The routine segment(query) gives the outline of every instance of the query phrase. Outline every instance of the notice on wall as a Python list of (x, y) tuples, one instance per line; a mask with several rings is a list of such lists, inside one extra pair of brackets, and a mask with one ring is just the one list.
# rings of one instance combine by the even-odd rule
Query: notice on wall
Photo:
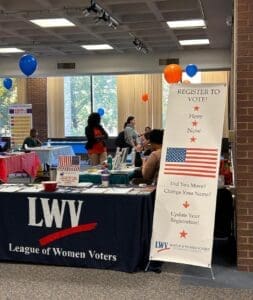
[(168, 103), (166, 128), (164, 133), (163, 144), (155, 205), (152, 239), (151, 241), (150, 260), (155, 260), (187, 264), (206, 267), (211, 267), (214, 225), (219, 164), (225, 105), (227, 94), (227, 86), (223, 84), (208, 84), (206, 85), (175, 85), (171, 87)]
[(26, 137), (30, 135), (30, 130), (32, 127), (32, 104), (14, 104), (9, 106), (8, 112), (9, 116), (9, 120), (11, 135), (11, 141), (12, 147), (21, 147), (25, 138)]
[(75, 156), (67, 155), (65, 156), (63, 155), (58, 157), (57, 177), (56, 178), (58, 185), (63, 186), (78, 186), (79, 182), (80, 166), (80, 158), (79, 156)]

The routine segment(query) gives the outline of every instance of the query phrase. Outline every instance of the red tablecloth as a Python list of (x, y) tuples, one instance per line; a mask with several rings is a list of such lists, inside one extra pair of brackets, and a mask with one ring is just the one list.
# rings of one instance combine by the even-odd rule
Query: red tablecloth
[(38, 156), (35, 152), (31, 152), (29, 153), (22, 153), (3, 156), (0, 157), (0, 180), (4, 182), (8, 182), (8, 175), (13, 173), (22, 172), (26, 172), (29, 176), (34, 177), (35, 177), (39, 168), (41, 164), (40, 160)]

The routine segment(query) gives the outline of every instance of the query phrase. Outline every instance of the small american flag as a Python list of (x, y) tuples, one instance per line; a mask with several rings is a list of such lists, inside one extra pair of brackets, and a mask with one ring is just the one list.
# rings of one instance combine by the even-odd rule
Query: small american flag
[(58, 167), (75, 166), (79, 166), (80, 162), (80, 157), (78, 156), (63, 155), (58, 157)]
[(218, 157), (218, 149), (191, 148), (167, 148), (165, 165), (164, 170), (164, 174), (178, 175), (185, 176), (190, 176), (203, 177), (214, 178), (216, 177), (216, 173)]

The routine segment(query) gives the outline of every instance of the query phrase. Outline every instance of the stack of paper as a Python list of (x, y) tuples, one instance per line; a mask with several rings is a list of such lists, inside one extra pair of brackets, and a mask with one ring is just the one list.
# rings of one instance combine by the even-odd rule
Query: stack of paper
[(133, 188), (117, 188), (113, 187), (111, 188), (107, 188), (105, 192), (105, 193), (116, 194), (125, 194), (129, 193), (132, 189)]
[(101, 188), (94, 187), (87, 189), (82, 192), (83, 193), (96, 193), (100, 194), (106, 192), (107, 190), (107, 188)]

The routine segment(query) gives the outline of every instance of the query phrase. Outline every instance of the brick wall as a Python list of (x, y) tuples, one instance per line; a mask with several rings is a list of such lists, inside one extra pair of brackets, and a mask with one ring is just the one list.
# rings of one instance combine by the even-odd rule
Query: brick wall
[(237, 199), (236, 203), (237, 211), (237, 229), (238, 269), (244, 271), (253, 271), (253, 17), (253, 4), (252, 0), (238, 0), (237, 7), (237, 20), (235, 20), (235, 27), (237, 24), (237, 56), (236, 60), (237, 70), (237, 108), (236, 115), (237, 119), (236, 140), (235, 146), (236, 148), (236, 173)]
[(31, 103), (32, 104), (33, 116), (33, 127), (37, 129), (39, 133), (39, 138), (43, 141), (48, 138), (47, 137), (47, 79), (45, 78), (28, 78), (27, 81), (27, 103)]

